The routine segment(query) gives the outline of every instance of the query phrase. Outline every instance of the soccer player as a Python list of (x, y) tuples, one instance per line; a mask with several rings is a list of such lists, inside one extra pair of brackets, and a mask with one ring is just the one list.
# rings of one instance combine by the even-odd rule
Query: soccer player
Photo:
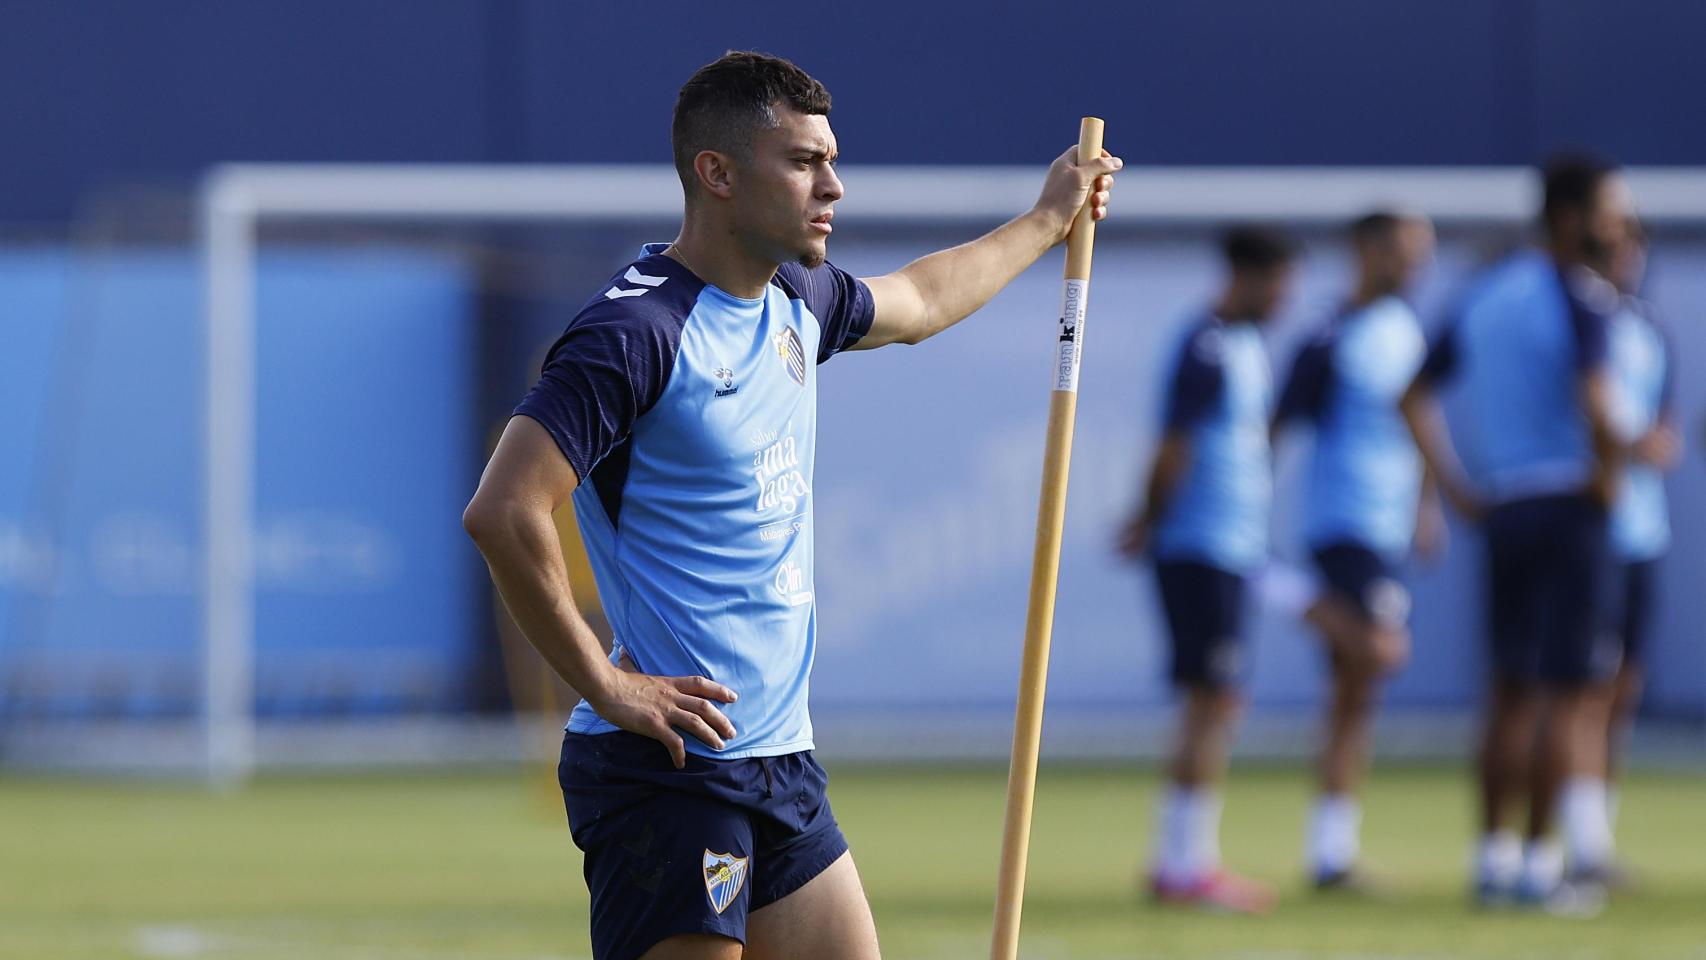
[[(1618, 487), (1623, 452), (1611, 419), (1613, 378), (1607, 360), (1607, 320), (1618, 298), (1607, 278), (1633, 218), (1633, 196), (1613, 167), (1588, 157), (1559, 157), (1545, 167), (1542, 217), (1547, 248), (1517, 253), (1475, 281), (1456, 319), (1434, 343), (1402, 406), (1419, 448), (1447, 498), (1470, 517), (1484, 517), (1487, 546), (1491, 680), (1479, 766), (1483, 833), (1476, 859), (1476, 894), (1486, 906), (1518, 900), (1566, 911), (1591, 908), (1602, 892), (1562, 882), (1563, 852), (1550, 835), (1558, 783), (1588, 772), (1592, 703), (1617, 668), (1618, 650), (1601, 632), (1608, 508)], [(1464, 480), (1433, 393), (1454, 378), (1467, 400), (1466, 450), (1474, 488)], [(1526, 791), (1530, 802), (1526, 847), (1509, 825), (1510, 809)], [(1551, 716), (1536, 747), (1537, 721), (1544, 707)]]
[[(513, 618), (551, 666), (584, 697), (568, 723), (559, 771), (573, 839), (584, 852), (596, 960), (753, 957), (876, 958), (877, 941), (866, 897), (825, 795), (826, 775), (814, 758), (807, 691), (816, 637), (812, 497), (817, 364), (843, 351), (922, 341), (968, 316), (1062, 238), (1081, 208), (1102, 219), (1118, 158), (1077, 163), (1075, 148), (1052, 163), (1035, 207), (975, 241), (924, 257), (889, 275), (859, 280), (825, 261), (834, 208), (843, 195), (825, 87), (787, 60), (732, 51), (697, 71), (680, 90), (672, 123), (673, 158), (686, 195), (682, 227), (673, 244), (651, 244), (593, 295), (551, 350), (541, 377), (508, 424), (463, 517)], [(616, 641), (608, 657), (575, 609), (551, 516), (570, 495)]]
[(1172, 644), (1171, 681), (1184, 694), (1180, 726), (1159, 811), (1150, 886), (1157, 901), (1252, 913), (1267, 912), (1275, 901), (1270, 889), (1222, 869), (1219, 846), (1220, 793), (1230, 741), (1239, 711), (1246, 579), (1266, 562), (1272, 479), (1269, 437), (1272, 396), (1270, 365), (1259, 328), (1277, 312), (1289, 289), (1295, 248), (1287, 235), (1261, 226), (1231, 228), (1221, 244), (1229, 275), (1218, 301), (1188, 326), (1168, 378), (1162, 439), (1150, 472), (1144, 504), (1122, 531), (1120, 547), (1131, 558), (1151, 552)]
[[(1640, 298), (1646, 250), (1644, 235), (1636, 223), (1614, 262), (1610, 278), (1623, 296), (1608, 328), (1609, 357), (1613, 376), (1613, 413), (1618, 436), (1627, 446), (1628, 462), (1610, 517), (1611, 548), (1615, 562), (1610, 603), (1605, 607), (1605, 628), (1622, 640), (1622, 661), (1604, 706), (1606, 731), (1599, 775), (1581, 775), (1564, 784), (1559, 806), (1572, 847), (1569, 851), (1572, 875), (1621, 887), (1629, 882), (1627, 874), (1613, 859), (1612, 807), (1609, 789), (1617, 774), (1617, 755), (1641, 696), (1643, 656), (1656, 598), (1658, 569), (1671, 539), (1663, 475), (1681, 456), (1681, 438), (1670, 402), (1676, 367), (1671, 343), (1650, 302)], [(1590, 727), (1587, 751), (1596, 750), (1599, 731)]]
[(1325, 590), (1308, 610), (1307, 618), (1322, 634), (1332, 675), (1323, 746), (1318, 761), (1319, 792), (1307, 826), (1307, 861), (1316, 889), (1374, 892), (1375, 887), (1358, 865), (1361, 812), (1356, 793), (1368, 762), (1370, 725), (1381, 679), (1401, 665), (1408, 655), (1408, 596), (1398, 572), (1414, 546), (1428, 552), (1437, 543), (1442, 518), (1431, 496), (1425, 504), (1422, 464), (1397, 405), (1420, 367), (1427, 348), (1417, 317), (1402, 295), (1433, 253), (1433, 231), (1426, 218), (1377, 211), (1357, 220), (1349, 231), (1358, 269), (1356, 290), (1323, 330), (1300, 349), (1281, 395), (1274, 426), (1276, 437), (1287, 424), (1306, 419), (1315, 429), (1304, 515), (1304, 533)]

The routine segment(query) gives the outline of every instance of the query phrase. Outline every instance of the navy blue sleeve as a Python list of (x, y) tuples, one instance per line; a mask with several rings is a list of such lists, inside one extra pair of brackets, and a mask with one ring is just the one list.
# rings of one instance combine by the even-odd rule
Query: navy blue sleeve
[(1317, 419), (1324, 413), (1331, 381), (1335, 339), (1330, 333), (1324, 333), (1314, 338), (1298, 351), (1280, 396), (1275, 413), (1275, 422), (1283, 424), (1295, 418)]
[(1164, 423), (1165, 430), (1170, 433), (1189, 429), (1210, 413), (1221, 398), (1225, 380), (1220, 338), (1214, 329), (1205, 327), (1188, 338), (1182, 348), (1167, 400)]
[(853, 346), (869, 332), (874, 318), (874, 303), (868, 286), (856, 277), (827, 262), (813, 269), (790, 262), (778, 267), (777, 278), (784, 290), (804, 301), (807, 307), (818, 320), (822, 332), (817, 361), (820, 365), (834, 355)]
[(1668, 326), (1655, 319), (1654, 323), (1661, 341), (1664, 367), (1660, 390), (1658, 414), (1660, 420), (1673, 420), (1674, 408), (1674, 387), (1676, 379), (1677, 357), (1674, 340)]
[(549, 352), (540, 379), (513, 412), (538, 421), (550, 433), (582, 482), (606, 454), (627, 438), (636, 419), (650, 410), (667, 386), (679, 345), (681, 321), (662, 311), (639, 311), (614, 303), (592, 305), (576, 318)]
[(1607, 316), (1603, 312), (1593, 309), (1574, 296), (1569, 298), (1572, 330), (1576, 347), (1576, 368), (1578, 372), (1587, 372), (1601, 367), (1608, 361), (1609, 345)]
[(1576, 371), (1583, 373), (1602, 367), (1609, 360), (1609, 322), (1611, 314), (1618, 304), (1618, 296), (1609, 283), (1578, 270), (1573, 273), (1560, 272), (1559, 281), (1563, 290), (1576, 349)]
[(1449, 323), (1440, 330), (1430, 344), (1425, 358), (1416, 376), (1417, 382), (1433, 385), (1449, 381), (1457, 371), (1459, 356), (1457, 323)]

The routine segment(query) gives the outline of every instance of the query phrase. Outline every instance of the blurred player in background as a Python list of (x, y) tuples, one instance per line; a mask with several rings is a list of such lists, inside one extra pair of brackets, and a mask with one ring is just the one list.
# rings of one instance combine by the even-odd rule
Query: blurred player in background
[(1267, 561), (1272, 478), (1268, 432), (1272, 406), (1271, 371), (1260, 327), (1276, 313), (1288, 293), (1297, 247), (1288, 235), (1266, 228), (1242, 225), (1222, 238), (1229, 279), (1216, 303), (1189, 327), (1175, 355), (1168, 383), (1161, 443), (1154, 459), (1143, 504), (1121, 534), (1120, 547), (1131, 558), (1151, 553), (1172, 643), (1171, 680), (1184, 696), (1180, 726), (1158, 815), (1150, 890), (1159, 901), (1246, 912), (1266, 912), (1275, 902), (1271, 890), (1222, 869), (1219, 846), (1220, 794), (1229, 744), (1242, 703), (1246, 579)]
[[(1468, 516), (1484, 519), (1487, 545), (1491, 682), (1480, 762), (1483, 833), (1476, 859), (1475, 894), (1485, 906), (1517, 901), (1569, 912), (1594, 910), (1601, 891), (1564, 881), (1562, 848), (1550, 836), (1558, 783), (1595, 772), (1590, 737), (1596, 702), (1618, 667), (1619, 652), (1602, 631), (1607, 555), (1607, 511), (1619, 488), (1623, 456), (1613, 417), (1613, 374), (1609, 363), (1607, 328), (1619, 296), (1607, 279), (1633, 219), (1633, 197), (1616, 169), (1590, 157), (1560, 157), (1544, 170), (1545, 251), (1520, 251), (1475, 281), (1453, 323), (1438, 337), (1402, 405), (1419, 447), (1448, 498)], [(1473, 488), (1465, 481), (1433, 394), (1455, 379), (1467, 400), (1465, 436)], [(1572, 847), (1591, 847), (1605, 840), (1574, 833), (1606, 829), (1604, 791), (1575, 799), (1597, 807), (1564, 818)], [(1511, 809), (1526, 791), (1530, 805), (1526, 847), (1509, 825)], [(1543, 707), (1551, 716), (1537, 747), (1535, 737)]]
[[(684, 221), (674, 243), (649, 245), (580, 311), (548, 356), (541, 378), (510, 419), (464, 517), (513, 618), (551, 666), (586, 699), (572, 712), (559, 773), (574, 841), (584, 850), (596, 960), (771, 957), (875, 959), (878, 944), (863, 888), (825, 795), (827, 777), (814, 758), (807, 692), (815, 645), (812, 506), (816, 365), (842, 351), (921, 341), (971, 314), (1064, 236), (1081, 209), (1102, 218), (1117, 158), (1078, 164), (1075, 148), (1052, 164), (1034, 208), (977, 240), (922, 258), (887, 276), (859, 280), (825, 261), (834, 205), (842, 197), (826, 89), (792, 63), (759, 54), (732, 52), (696, 72), (680, 91), (671, 128), (675, 162), (685, 193)], [(576, 610), (551, 514), (571, 496), (616, 639), (609, 657)]]
[[(1654, 611), (1660, 562), (1671, 544), (1664, 475), (1681, 457), (1681, 438), (1670, 399), (1676, 372), (1671, 338), (1660, 323), (1652, 304), (1640, 297), (1646, 259), (1646, 237), (1636, 223), (1613, 263), (1611, 280), (1623, 296), (1607, 330), (1613, 378), (1613, 415), (1619, 438), (1627, 445), (1628, 463), (1611, 513), (1610, 530), (1613, 565), (1610, 601), (1605, 607), (1606, 629), (1621, 638), (1623, 654), (1619, 670), (1603, 706), (1608, 731), (1599, 776), (1583, 775), (1565, 784), (1561, 804), (1564, 818), (1598, 816), (1601, 809), (1614, 821), (1615, 805), (1607, 790), (1618, 774), (1618, 751), (1633, 720), (1643, 685), (1643, 655)], [(1571, 871), (1578, 879), (1596, 879), (1614, 887), (1628, 885), (1628, 874), (1613, 859), (1612, 832), (1591, 823), (1565, 829), (1568, 836), (1588, 843), (1571, 848)], [(1595, 750), (1599, 732), (1590, 726), (1584, 750)]]
[(1413, 548), (1432, 553), (1444, 531), (1436, 496), (1424, 496), (1423, 466), (1399, 409), (1399, 401), (1420, 367), (1427, 348), (1419, 323), (1403, 294), (1433, 254), (1433, 230), (1425, 218), (1378, 211), (1358, 219), (1349, 230), (1357, 265), (1357, 288), (1324, 329), (1299, 351), (1281, 395), (1274, 425), (1275, 439), (1287, 424), (1306, 419), (1314, 428), (1303, 532), (1324, 588), (1305, 616), (1322, 634), (1332, 675), (1323, 745), (1318, 760), (1319, 791), (1306, 832), (1307, 865), (1317, 889), (1374, 892), (1376, 888), (1359, 866), (1361, 809), (1356, 795), (1368, 761), (1371, 722), (1381, 679), (1402, 665), (1409, 652), (1409, 596), (1400, 579), (1400, 568)]

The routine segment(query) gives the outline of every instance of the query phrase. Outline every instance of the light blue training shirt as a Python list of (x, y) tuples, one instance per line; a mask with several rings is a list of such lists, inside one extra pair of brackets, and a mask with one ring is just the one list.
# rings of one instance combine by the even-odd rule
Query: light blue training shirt
[[(1613, 421), (1621, 439), (1628, 444), (1640, 438), (1667, 416), (1674, 373), (1670, 341), (1648, 302), (1626, 296), (1608, 326), (1609, 355), (1613, 382)], [(1610, 519), (1610, 537), (1616, 557), (1629, 563), (1655, 560), (1667, 551), (1671, 540), (1663, 472), (1651, 464), (1629, 462)]]
[(1211, 315), (1190, 325), (1177, 349), (1164, 403), (1164, 431), (1190, 435), (1192, 455), (1188, 472), (1180, 482), (1155, 529), (1152, 554), (1159, 560), (1199, 562), (1235, 574), (1249, 575), (1267, 560), (1272, 490), (1272, 470), (1268, 432), (1272, 401), (1271, 370), (1266, 348), (1254, 322), (1228, 322)]
[(1618, 299), (1610, 284), (1584, 268), (1563, 268), (1539, 251), (1522, 251), (1495, 266), (1473, 284), (1456, 319), (1431, 346), (1420, 375), (1428, 383), (1457, 380), (1468, 401), (1462, 457), (1470, 479), (1492, 503), (1582, 492), (1591, 478), (1594, 462), (1589, 428), (1579, 396), (1581, 377), (1607, 363), (1607, 315)]
[[(874, 307), (867, 285), (832, 265), (783, 264), (761, 298), (745, 300), (704, 282), (663, 252), (667, 244), (651, 244), (580, 311), (548, 354), (541, 378), (514, 412), (543, 424), (581, 479), (572, 500), (603, 605), (615, 635), (614, 662), (625, 653), (642, 673), (666, 676), (703, 675), (736, 691), (738, 702), (720, 705), (738, 732), (721, 752), (687, 735), (687, 751), (716, 759), (776, 756), (814, 748), (807, 704), (816, 635), (812, 508), (817, 364), (857, 342), (870, 329)], [(615, 731), (584, 700), (574, 709), (566, 729), (580, 734)]]
[(1399, 401), (1420, 368), (1428, 347), (1413, 309), (1394, 294), (1341, 312), (1300, 350), (1282, 391), (1276, 416), (1282, 423), (1298, 417), (1312, 422), (1315, 432), (1303, 518), (1304, 537), (1315, 549), (1337, 543), (1356, 543), (1396, 563), (1408, 553), (1414, 534), (1422, 475), (1421, 459), (1399, 409)]

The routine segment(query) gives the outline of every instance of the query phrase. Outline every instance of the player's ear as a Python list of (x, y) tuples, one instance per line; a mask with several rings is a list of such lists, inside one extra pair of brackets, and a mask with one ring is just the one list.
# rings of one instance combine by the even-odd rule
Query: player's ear
[(731, 158), (727, 155), (716, 151), (705, 150), (698, 153), (694, 159), (694, 168), (700, 187), (710, 195), (727, 200), (732, 194), (734, 174)]

